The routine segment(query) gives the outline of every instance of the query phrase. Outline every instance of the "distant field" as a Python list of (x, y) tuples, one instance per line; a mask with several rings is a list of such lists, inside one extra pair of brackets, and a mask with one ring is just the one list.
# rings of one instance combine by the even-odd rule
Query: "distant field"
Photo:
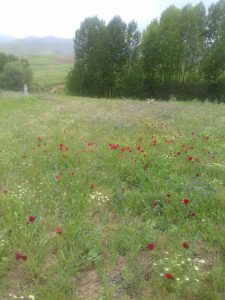
[(45, 89), (50, 90), (56, 86), (64, 84), (66, 79), (67, 74), (73, 64), (73, 58), (68, 58), (56, 56), (50, 55), (52, 56), (39, 55), (41, 56), (31, 56), (27, 58), (30, 63), (31, 67), (33, 71), (33, 80), (34, 86), (35, 86), (41, 90)]
[[(212, 300), (225, 300), (225, 272), (224, 267), (225, 239), (225, 160), (225, 106), (221, 104), (114, 100), (66, 97), (62, 95), (30, 96), (23, 99), (16, 94), (10, 93), (0, 98), (0, 295), (0, 299), (71, 300)], [(40, 74), (42, 62), (36, 57), (36, 65)], [(53, 60), (49, 65), (55, 65)]]

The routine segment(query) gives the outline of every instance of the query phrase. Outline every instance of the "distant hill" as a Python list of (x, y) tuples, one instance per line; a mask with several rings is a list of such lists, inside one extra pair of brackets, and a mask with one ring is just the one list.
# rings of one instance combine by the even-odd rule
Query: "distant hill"
[(0, 52), (4, 52), (9, 54), (13, 54), (19, 56), (42, 55), (55, 55), (69, 57), (73, 57), (73, 39), (57, 38), (52, 36), (42, 37), (43, 38), (33, 36), (25, 38), (17, 39), (4, 35), (0, 35)]

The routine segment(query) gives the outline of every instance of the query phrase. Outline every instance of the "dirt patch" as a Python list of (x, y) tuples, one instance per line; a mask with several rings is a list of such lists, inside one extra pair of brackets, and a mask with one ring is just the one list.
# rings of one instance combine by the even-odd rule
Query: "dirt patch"
[(75, 278), (73, 279), (74, 283), (74, 299), (85, 300), (98, 300), (102, 289), (101, 282), (98, 278), (97, 274), (95, 270), (89, 270), (83, 272), (80, 278)]
[[(18, 296), (19, 291), (21, 294), (21, 288), (22, 286), (26, 286), (30, 284), (32, 279), (32, 274), (31, 274), (26, 266), (23, 262), (18, 262), (14, 268), (9, 270), (5, 276), (5, 280), (3, 284), (2, 291), (3, 294), (0, 294), (0, 299), (2, 299), (7, 298), (9, 294), (17, 295)], [(19, 296), (23, 296), (21, 295), (19, 295)]]

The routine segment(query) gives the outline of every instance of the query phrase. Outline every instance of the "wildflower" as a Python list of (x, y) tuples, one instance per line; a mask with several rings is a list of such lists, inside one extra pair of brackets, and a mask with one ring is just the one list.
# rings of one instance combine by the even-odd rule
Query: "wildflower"
[(164, 276), (165, 279), (172, 280), (173, 278), (172, 274), (168, 273), (165, 273)]
[(61, 227), (57, 227), (56, 229), (56, 233), (60, 235), (62, 234), (62, 228)]
[(109, 144), (110, 149), (114, 150), (118, 148), (120, 146), (117, 144)]
[(29, 222), (31, 222), (31, 223), (35, 221), (36, 217), (32, 215), (31, 214), (28, 218)]
[(188, 161), (192, 161), (193, 159), (192, 155), (191, 157), (190, 155), (188, 158)]
[(192, 217), (196, 217), (197, 215), (197, 213), (195, 212), (189, 212), (189, 216)]
[(35, 300), (35, 297), (33, 295), (29, 295), (28, 298), (32, 300)]
[(187, 258), (187, 261), (191, 262), (192, 261), (191, 258)]
[(42, 137), (44, 136), (38, 135), (37, 138), (38, 141), (43, 141), (44, 138)]
[(197, 172), (195, 175), (197, 177), (201, 176), (199, 175), (201, 174)]
[(148, 243), (146, 247), (148, 250), (152, 250), (157, 246), (153, 243)]
[(177, 281), (180, 281), (180, 278), (176, 278)]
[(26, 261), (27, 260), (27, 256), (23, 255), (21, 252), (17, 251), (15, 256), (16, 260), (22, 259)]
[(188, 249), (189, 248), (189, 244), (186, 242), (185, 241), (182, 245), (183, 248)]
[(90, 189), (94, 189), (95, 185), (94, 187), (94, 184), (91, 184), (90, 187)]
[(195, 279), (196, 282), (199, 282), (199, 279)]
[(56, 181), (57, 180), (60, 180), (62, 178), (60, 177), (62, 176), (59, 175), (55, 176)]
[(186, 205), (187, 204), (191, 201), (190, 200), (186, 198), (182, 200), (182, 203)]
[(191, 281), (190, 280), (189, 278), (185, 276), (185, 280), (187, 281)]
[(205, 260), (204, 261), (203, 259), (198, 261), (203, 264), (205, 263)]
[(194, 269), (197, 271), (200, 269), (196, 266), (194, 266)]

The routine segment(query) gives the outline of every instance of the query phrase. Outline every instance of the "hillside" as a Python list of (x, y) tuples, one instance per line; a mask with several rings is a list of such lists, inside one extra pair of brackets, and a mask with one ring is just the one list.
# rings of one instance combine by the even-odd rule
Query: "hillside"
[(25, 38), (17, 39), (4, 35), (0, 35), (0, 51), (7, 53), (16, 55), (20, 56), (35, 55), (56, 55), (69, 57), (73, 57), (73, 39), (57, 38), (52, 36), (42, 37), (41, 38), (33, 36)]

